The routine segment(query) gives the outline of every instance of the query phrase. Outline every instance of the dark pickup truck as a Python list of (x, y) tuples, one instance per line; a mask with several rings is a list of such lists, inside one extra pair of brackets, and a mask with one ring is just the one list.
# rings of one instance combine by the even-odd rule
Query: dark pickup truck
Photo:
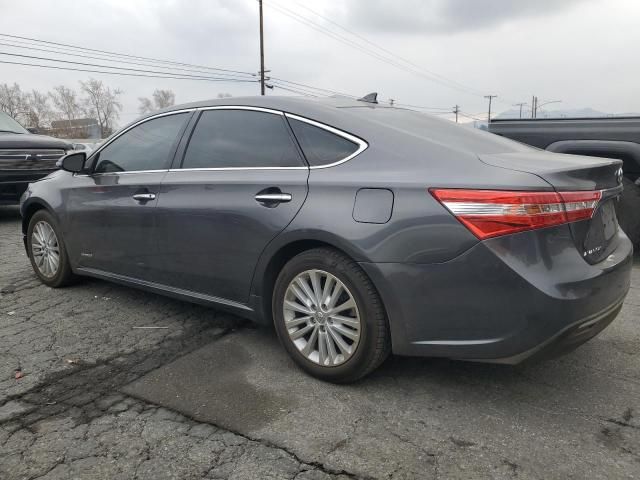
[(15, 120), (4, 112), (0, 112), (0, 205), (15, 204), (19, 203), (20, 198), (29, 183), (42, 178), (57, 169), (56, 162), (69, 151), (73, 150), (73, 145), (63, 140), (41, 135), (32, 134)]
[(619, 223), (622, 228), (636, 246), (640, 245), (640, 117), (608, 117), (604, 118), (521, 119), (492, 120), (489, 125), (490, 132), (549, 151), (562, 153), (621, 159), (623, 163), (623, 177), (624, 190), (616, 206)]

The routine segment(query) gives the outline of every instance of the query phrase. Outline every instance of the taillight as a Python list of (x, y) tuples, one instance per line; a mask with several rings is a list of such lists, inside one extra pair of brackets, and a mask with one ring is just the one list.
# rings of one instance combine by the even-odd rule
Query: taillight
[(539, 192), (450, 189), (431, 189), (430, 193), (476, 236), (481, 240), (492, 237), (568, 223), (591, 218), (602, 195), (602, 191)]

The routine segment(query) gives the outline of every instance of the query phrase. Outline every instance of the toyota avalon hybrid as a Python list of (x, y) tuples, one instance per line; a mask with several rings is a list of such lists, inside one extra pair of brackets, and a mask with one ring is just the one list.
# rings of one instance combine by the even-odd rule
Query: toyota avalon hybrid
[(62, 169), (29, 186), (21, 201), (25, 246), (36, 274), (47, 286), (62, 287), (78, 276), (95, 277), (223, 309), (259, 322), (273, 325), (286, 351), (302, 369), (326, 381), (351, 382), (371, 372), (392, 352), (401, 355), (442, 357), (509, 364), (565, 352), (595, 336), (616, 317), (630, 285), (633, 247), (617, 223), (614, 204), (622, 189), (619, 160), (554, 154), (410, 110), (379, 105), (372, 96), (359, 101), (343, 98), (309, 100), (291, 97), (228, 98), (178, 106), (147, 116), (122, 129), (89, 155), (74, 152), (61, 160)]

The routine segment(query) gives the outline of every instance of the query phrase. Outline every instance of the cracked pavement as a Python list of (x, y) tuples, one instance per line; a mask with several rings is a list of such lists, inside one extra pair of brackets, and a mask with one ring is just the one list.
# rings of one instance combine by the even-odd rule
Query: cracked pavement
[(319, 382), (299, 372), (278, 345), (274, 334), (229, 314), (100, 281), (88, 279), (61, 291), (43, 286), (35, 277), (22, 247), (18, 209), (0, 206), (0, 479), (133, 478), (287, 479), (308, 480), (336, 478), (640, 478), (640, 261), (637, 257), (632, 288), (619, 317), (599, 336), (566, 357), (533, 365), (513, 367), (428, 359), (391, 358), (375, 373), (356, 385), (336, 386)]

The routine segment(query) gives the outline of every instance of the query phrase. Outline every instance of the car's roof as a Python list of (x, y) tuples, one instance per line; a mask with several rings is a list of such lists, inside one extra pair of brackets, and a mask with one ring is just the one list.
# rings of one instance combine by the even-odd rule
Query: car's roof
[(167, 108), (153, 113), (154, 116), (159, 113), (168, 112), (185, 109), (211, 107), (216, 106), (243, 106), (264, 108), (277, 110), (304, 116), (311, 116), (319, 114), (339, 108), (356, 107), (385, 108), (391, 107), (356, 100), (348, 97), (338, 96), (313, 98), (307, 97), (283, 96), (246, 96), (244, 97), (232, 97), (206, 100), (176, 105)]
[(272, 109), (305, 117), (333, 127), (363, 139), (370, 143), (376, 139), (382, 139), (389, 144), (392, 135), (397, 138), (400, 144), (406, 144), (409, 140), (439, 144), (455, 150), (478, 153), (490, 153), (518, 150), (525, 148), (513, 142), (473, 128), (464, 128), (448, 120), (414, 110), (382, 104), (376, 104), (342, 96), (314, 98), (289, 96), (249, 96), (247, 97), (233, 97), (201, 101), (173, 106), (148, 115), (143, 118), (163, 113), (188, 109), (222, 106), (242, 106)]

